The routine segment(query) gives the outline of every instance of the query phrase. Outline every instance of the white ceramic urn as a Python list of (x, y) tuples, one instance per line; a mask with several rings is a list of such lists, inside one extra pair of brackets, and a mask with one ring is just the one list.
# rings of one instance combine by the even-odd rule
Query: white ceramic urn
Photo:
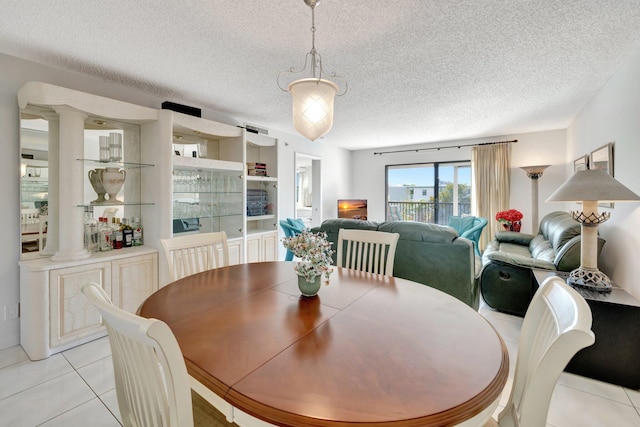
[(109, 204), (120, 204), (124, 202), (117, 199), (116, 195), (122, 187), (125, 181), (126, 175), (126, 171), (122, 169), (114, 168), (107, 167), (102, 174), (102, 184), (106, 192), (109, 196), (107, 202)]
[(102, 174), (105, 169), (97, 168), (98, 169), (88, 170), (88, 177), (93, 189), (97, 193), (98, 197), (97, 199), (90, 202), (92, 204), (102, 204), (106, 201), (105, 197), (106, 191), (102, 183)]

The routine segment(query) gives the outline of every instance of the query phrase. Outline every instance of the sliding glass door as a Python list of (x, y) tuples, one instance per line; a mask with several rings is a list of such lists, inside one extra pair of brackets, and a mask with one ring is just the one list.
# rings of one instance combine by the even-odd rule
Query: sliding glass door
[(447, 225), (450, 216), (455, 215), (471, 214), (471, 167), (469, 162), (449, 162), (447, 163), (432, 163), (401, 165), (386, 165), (386, 182), (387, 220), (407, 220)]

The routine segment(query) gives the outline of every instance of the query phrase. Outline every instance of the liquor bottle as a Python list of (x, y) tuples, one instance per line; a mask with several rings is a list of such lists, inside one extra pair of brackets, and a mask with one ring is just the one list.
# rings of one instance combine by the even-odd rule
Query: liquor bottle
[(123, 218), (122, 221), (121, 229), (123, 234), (123, 247), (131, 247), (133, 244), (133, 230), (127, 218)]
[(100, 244), (99, 245), (100, 251), (108, 251), (112, 250), (112, 246), (111, 239), (112, 230), (107, 221), (107, 217), (99, 217), (99, 224), (100, 224), (98, 229), (99, 239)]
[(88, 206), (84, 208), (85, 219), (84, 222), (84, 240), (85, 248), (90, 252), (95, 252), (99, 250), (98, 222), (95, 219), (93, 215), (93, 206)]
[(143, 245), (143, 231), (141, 223), (139, 217), (134, 217), (131, 225), (133, 230), (133, 246), (139, 246)]
[(114, 217), (112, 220), (112, 235), (113, 249), (121, 249), (123, 246), (123, 233), (120, 226), (120, 222), (119, 218)]

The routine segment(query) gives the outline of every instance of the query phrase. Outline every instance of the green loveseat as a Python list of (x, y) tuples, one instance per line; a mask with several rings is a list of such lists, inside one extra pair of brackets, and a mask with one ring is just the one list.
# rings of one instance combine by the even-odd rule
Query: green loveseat
[(475, 257), (473, 244), (470, 240), (458, 237), (457, 232), (452, 227), (410, 221), (376, 222), (347, 219), (330, 219), (323, 222), (320, 227), (313, 228), (312, 232), (325, 231), (335, 252), (338, 238), (338, 233), (341, 228), (370, 230), (395, 233), (400, 235), (397, 245), (393, 276), (410, 280), (436, 288), (457, 298), (477, 310), (479, 303), (476, 271), (480, 270), (479, 260)]
[[(538, 286), (531, 269), (541, 269), (553, 271), (570, 271), (580, 266), (581, 226), (569, 213), (561, 211), (548, 213), (541, 221), (537, 235), (506, 231), (496, 232), (495, 240), (489, 243), (482, 256), (483, 267), (480, 278), (480, 288), (483, 299), (492, 308), (508, 313), (523, 316)], [(605, 242), (603, 238), (598, 239), (598, 255)]]

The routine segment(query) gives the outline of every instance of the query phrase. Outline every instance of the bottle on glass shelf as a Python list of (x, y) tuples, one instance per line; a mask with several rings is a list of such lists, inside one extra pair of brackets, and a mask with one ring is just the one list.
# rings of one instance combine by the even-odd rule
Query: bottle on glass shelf
[(121, 229), (120, 223), (120, 219), (113, 217), (112, 220), (112, 235), (113, 249), (121, 249), (123, 246), (123, 233)]
[(111, 238), (112, 230), (110, 226), (107, 221), (107, 217), (100, 217), (99, 220), (98, 234), (99, 236), (99, 247), (100, 251), (108, 251), (112, 250), (112, 245)]
[(88, 206), (84, 208), (84, 242), (85, 248), (90, 252), (94, 252), (99, 250), (98, 222), (95, 219), (93, 215), (93, 206)]
[(133, 246), (139, 246), (143, 245), (143, 232), (140, 220), (138, 217), (134, 217), (131, 224), (133, 231)]
[(133, 246), (133, 230), (127, 218), (123, 218), (121, 224), (121, 228), (123, 235), (123, 247), (129, 247)]

